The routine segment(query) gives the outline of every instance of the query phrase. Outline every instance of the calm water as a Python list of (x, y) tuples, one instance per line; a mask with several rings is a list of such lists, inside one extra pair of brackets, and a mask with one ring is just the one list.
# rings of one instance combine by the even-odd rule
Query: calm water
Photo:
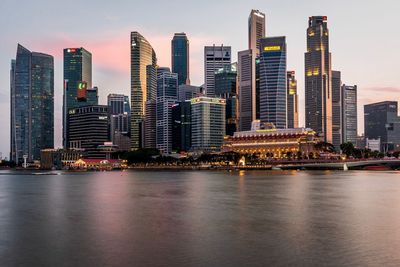
[(259, 172), (123, 172), (85, 173), (54, 175), (33, 175), (10, 172), (0, 172), (0, 266), (340, 266), (400, 266), (400, 172)]

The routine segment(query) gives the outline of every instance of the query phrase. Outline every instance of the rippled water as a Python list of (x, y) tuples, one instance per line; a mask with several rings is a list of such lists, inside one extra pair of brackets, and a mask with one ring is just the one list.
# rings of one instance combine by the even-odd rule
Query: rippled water
[(34, 175), (12, 172), (0, 172), (0, 266), (340, 266), (400, 266), (400, 172), (279, 172), (254, 171), (250, 172), (198, 172), (114, 172), (92, 173), (64, 173), (60, 175)]

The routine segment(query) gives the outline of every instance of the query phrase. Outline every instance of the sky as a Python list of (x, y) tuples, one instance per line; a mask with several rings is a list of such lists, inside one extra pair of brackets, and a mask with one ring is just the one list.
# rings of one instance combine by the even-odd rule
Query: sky
[(192, 85), (200, 85), (204, 83), (203, 49), (205, 45), (222, 44), (232, 47), (233, 61), (237, 61), (237, 52), (247, 49), (247, 20), (251, 9), (257, 9), (266, 14), (267, 36), (286, 36), (288, 48), (288, 70), (295, 70), (297, 75), (299, 96), (300, 125), (304, 126), (304, 53), (306, 49), (306, 30), (309, 16), (327, 15), (330, 34), (330, 43), (333, 70), (341, 70), (343, 84), (358, 85), (358, 132), (363, 133), (363, 105), (384, 100), (399, 101), (400, 91), (400, 34), (398, 16), (400, 1), (394, 0), (369, 1), (361, 0), (281, 0), (277, 1), (261, 0), (203, 0), (199, 1), (187, 0), (112, 0), (71, 0), (67, 1), (51, 0), (0, 0), (0, 113), (0, 151), (5, 158), (9, 155), (10, 96), (10, 62), (15, 56), (18, 42), (32, 51), (47, 53), (55, 57), (55, 147), (61, 147), (61, 133), (62, 89), (63, 81), (62, 52), (65, 47), (84, 47), (92, 53), (93, 63), (93, 85), (98, 86), (100, 104), (106, 104), (106, 98), (109, 93), (122, 93), (130, 96), (130, 31), (138, 31), (150, 42), (156, 52), (159, 66), (170, 66), (170, 42), (175, 32), (186, 32), (190, 42), (190, 77)]

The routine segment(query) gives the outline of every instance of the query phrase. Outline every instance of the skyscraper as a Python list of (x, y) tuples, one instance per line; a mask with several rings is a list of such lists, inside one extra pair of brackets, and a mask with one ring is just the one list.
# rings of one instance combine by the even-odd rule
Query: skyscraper
[(239, 101), (238, 105), (239, 111), (238, 115), (239, 117), (239, 130), (244, 131), (251, 130), (251, 122), (259, 118), (259, 96), (257, 78), (257, 59), (260, 53), (260, 39), (266, 37), (265, 22), (265, 14), (257, 10), (251, 10), (248, 20), (248, 50), (240, 51), (238, 54), (238, 95)]
[(323, 16), (314, 16), (309, 18), (307, 33), (307, 51), (305, 54), (305, 115), (306, 127), (311, 128), (317, 132), (324, 141), (332, 143), (332, 114), (331, 59), (331, 55), (329, 51), (329, 33), (327, 25), (327, 17)]
[(261, 123), (273, 123), (279, 129), (287, 128), (287, 88), (286, 77), (287, 73), (286, 48), (286, 37), (268, 37), (260, 39), (260, 48), (261, 48), (259, 68), (260, 74), (260, 117)]
[(10, 82), (11, 95), (10, 112), (11, 116), (10, 121), (11, 130), (10, 159), (17, 163), (21, 163), (25, 155), (28, 161), (40, 160), (40, 153), (42, 149), (50, 148), (54, 148), (54, 60), (52, 56), (42, 53), (32, 52), (18, 43), (16, 59), (11, 61)]
[(149, 69), (147, 66), (151, 66), (156, 67), (157, 60), (155, 52), (149, 42), (138, 32), (131, 32), (131, 38), (130, 42), (131, 52), (131, 149), (139, 149), (142, 145), (142, 125), (146, 110), (145, 105), (150, 93), (148, 84), (149, 78), (148, 74)]
[(178, 74), (178, 85), (185, 84), (190, 84), (189, 71), (189, 41), (185, 33), (175, 33), (173, 38), (171, 42), (171, 60), (172, 72)]
[(216, 97), (222, 98), (226, 100), (226, 135), (232, 135), (237, 129), (237, 96), (237, 63), (234, 63), (218, 70), (215, 74), (215, 93)]
[(191, 147), (191, 100), (179, 102), (172, 106), (172, 150), (177, 151), (189, 151)]
[(287, 74), (287, 127), (290, 128), (297, 128), (299, 127), (298, 120), (298, 102), (297, 85), (297, 81), (295, 75), (295, 71), (288, 71)]
[(159, 149), (161, 153), (170, 153), (172, 150), (172, 106), (177, 102), (178, 78), (178, 74), (164, 70), (160, 73), (157, 73), (157, 89), (156, 112), (156, 145), (157, 149)]
[(178, 86), (178, 99), (181, 103), (182, 102), (186, 100), (189, 100), (193, 98), (201, 96), (203, 92), (203, 88), (199, 86), (187, 85), (183, 84)]
[(97, 91), (91, 90), (92, 86), (92, 56), (90, 52), (81, 47), (82, 48), (67, 48), (63, 50), (64, 64), (64, 75), (63, 110), (63, 144), (64, 148), (69, 148), (69, 128), (67, 122), (67, 116), (69, 109), (70, 109), (87, 105), (98, 105)]
[(108, 105), (109, 117), (110, 131), (109, 129), (110, 137), (110, 141), (115, 145), (117, 145), (120, 151), (128, 151), (130, 148), (130, 138), (129, 134), (130, 130), (130, 108), (129, 97), (121, 94), (109, 94), (107, 98)]
[(205, 85), (206, 95), (209, 97), (215, 97), (215, 85), (214, 87), (215, 79), (215, 73), (218, 69), (222, 68), (231, 64), (231, 46), (218, 46), (212, 45), (214, 46), (204, 46), (204, 59)]
[(332, 107), (332, 143), (337, 151), (341, 150), (339, 145), (343, 143), (342, 132), (342, 113), (343, 107), (342, 109), (341, 90), (341, 72), (332, 70)]
[(205, 152), (219, 151), (223, 144), (225, 133), (225, 100), (219, 98), (199, 97), (191, 100), (192, 128), (192, 148), (194, 151)]
[(350, 86), (343, 84), (341, 88), (341, 92), (342, 120), (342, 124), (341, 128), (342, 132), (342, 143), (349, 142), (353, 143), (356, 147), (357, 141), (357, 85)]
[(265, 16), (266, 15), (258, 10), (251, 10), (251, 12), (248, 19), (248, 39), (249, 49), (254, 50), (256, 55), (260, 54), (259, 53), (260, 45), (260, 39), (265, 37), (266, 35)]

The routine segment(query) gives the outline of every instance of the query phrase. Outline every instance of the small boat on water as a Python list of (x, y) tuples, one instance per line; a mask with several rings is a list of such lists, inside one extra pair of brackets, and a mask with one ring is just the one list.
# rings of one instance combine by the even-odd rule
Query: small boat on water
[(364, 167), (364, 170), (377, 171), (387, 171), (392, 170), (389, 166), (377, 165), (371, 165), (373, 166), (368, 166)]

